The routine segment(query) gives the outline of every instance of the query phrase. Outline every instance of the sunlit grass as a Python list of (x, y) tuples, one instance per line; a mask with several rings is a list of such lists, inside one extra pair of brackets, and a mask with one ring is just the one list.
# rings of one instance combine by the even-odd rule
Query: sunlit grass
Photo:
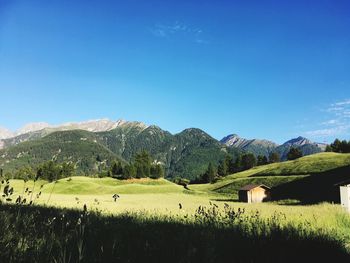
[[(283, 221), (286, 224), (310, 223), (310, 227), (321, 228), (344, 233), (350, 241), (349, 221), (350, 216), (344, 213), (340, 205), (326, 203), (315, 205), (304, 206), (296, 205), (282, 205), (278, 202), (254, 204), (239, 203), (235, 201), (236, 196), (231, 194), (223, 194), (205, 191), (199, 191), (201, 185), (197, 186), (197, 191), (189, 191), (164, 179), (156, 180), (140, 180), (122, 181), (110, 178), (98, 178), (75, 177), (60, 180), (56, 183), (49, 183), (45, 181), (38, 181), (35, 186), (34, 193), (42, 191), (42, 195), (38, 198), (33, 198), (35, 204), (40, 205), (51, 206), (63, 208), (74, 208), (81, 209), (85, 203), (90, 210), (97, 210), (105, 214), (121, 214), (127, 212), (143, 212), (153, 214), (157, 214), (165, 216), (170, 215), (177, 217), (189, 216), (193, 215), (199, 206), (208, 206), (215, 203), (219, 208), (223, 208), (225, 204), (229, 204), (233, 209), (244, 209), (249, 214), (253, 214), (258, 211), (263, 218), (267, 218), (277, 214), (286, 217)], [(15, 195), (22, 193), (24, 186), (23, 180), (11, 180), (11, 185), (16, 190)], [(33, 181), (25, 182), (25, 188), (33, 189)], [(115, 201), (112, 196), (115, 192), (121, 197)], [(28, 199), (31, 194), (27, 194)]]
[[(297, 180), (309, 175), (326, 171), (345, 166), (350, 165), (350, 154), (343, 154), (327, 152), (307, 156), (291, 161), (270, 164), (262, 166), (258, 166), (248, 170), (230, 175), (222, 178), (216, 182), (211, 184), (205, 184), (191, 185), (190, 189), (203, 192), (214, 191), (228, 185), (237, 182), (239, 185), (239, 180), (246, 180), (246, 183), (254, 183), (255, 177), (261, 178), (269, 176), (273, 181), (272, 176), (294, 176), (292, 178)], [(235, 194), (237, 190), (236, 187), (231, 193)]]

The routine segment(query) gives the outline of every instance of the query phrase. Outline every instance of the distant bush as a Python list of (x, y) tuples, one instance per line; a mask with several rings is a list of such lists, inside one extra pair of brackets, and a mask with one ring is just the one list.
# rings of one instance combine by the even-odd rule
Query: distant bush
[(178, 177), (174, 179), (173, 182), (179, 185), (183, 186), (187, 186), (190, 182), (190, 180), (184, 178)]

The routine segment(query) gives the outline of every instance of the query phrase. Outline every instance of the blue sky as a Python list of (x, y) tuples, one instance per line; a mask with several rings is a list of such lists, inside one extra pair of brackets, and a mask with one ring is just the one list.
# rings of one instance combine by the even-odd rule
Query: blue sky
[(45, 121), (52, 124), (101, 118), (135, 120), (157, 125), (173, 133), (189, 127), (199, 127), (218, 139), (228, 134), (235, 133), (247, 138), (266, 138), (280, 143), (295, 136), (302, 135), (317, 141), (331, 141), (336, 137), (350, 140), (350, 2), (333, 0), (305, 1), (185, 1), (128, 1), (0, 0), (0, 105), (0, 126), (14, 130), (29, 122)]

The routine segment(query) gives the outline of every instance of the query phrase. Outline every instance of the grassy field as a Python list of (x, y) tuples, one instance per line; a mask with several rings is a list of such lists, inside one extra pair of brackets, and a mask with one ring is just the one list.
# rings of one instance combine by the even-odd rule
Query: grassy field
[[(21, 180), (11, 180), (10, 185), (16, 189), (14, 196), (18, 195), (27, 188), (35, 191), (25, 194), (27, 201), (32, 199), (36, 205), (52, 206), (62, 208), (73, 208), (82, 209), (84, 204), (92, 211), (99, 211), (106, 215), (121, 214), (128, 212), (141, 212), (166, 216), (185, 217), (191, 217), (200, 206), (207, 207), (214, 204), (221, 210), (227, 204), (234, 209), (244, 209), (247, 214), (252, 215), (258, 213), (263, 218), (269, 218), (276, 215), (283, 217), (283, 224), (301, 224), (308, 223), (316, 228), (321, 228), (342, 233), (350, 241), (349, 222), (347, 216), (338, 204), (323, 203), (315, 205), (292, 205), (294, 200), (256, 204), (239, 203), (229, 194), (218, 191), (199, 191), (187, 190), (183, 187), (172, 183), (164, 179), (137, 179), (126, 181), (122, 181), (110, 178), (71, 177), (60, 180), (56, 183), (49, 183), (45, 181), (39, 181), (34, 185), (32, 181), (25, 183)], [(112, 199), (115, 192), (121, 197), (117, 200)], [(41, 190), (42, 194), (37, 199), (37, 195)], [(244, 177), (238, 180), (245, 181)]]
[[(242, 186), (249, 183), (262, 183), (272, 186), (285, 185), (349, 166), (350, 155), (324, 153), (302, 158), (295, 161), (257, 167), (247, 171), (228, 176), (212, 184), (198, 185), (190, 185), (189, 190), (164, 179), (136, 179), (124, 181), (111, 178), (71, 177), (50, 183), (41, 180), (25, 182), (21, 180), (10, 180), (10, 184), (14, 189), (13, 199), (23, 194), (29, 203), (30, 199), (37, 207), (28, 208), (4, 207), (0, 215), (0, 220), (10, 225), (3, 231), (10, 231), (8, 236), (3, 236), (0, 242), (10, 242), (6, 238), (17, 240), (16, 235), (23, 236), (18, 242), (28, 239), (32, 244), (27, 247), (40, 246), (34, 257), (25, 247), (14, 246), (12, 252), (4, 251), (10, 258), (12, 254), (24, 255), (23, 258), (41, 258), (47, 246), (56, 251), (55, 257), (67, 257), (59, 254), (65, 242), (77, 242), (75, 233), (82, 231), (80, 225), (75, 221), (86, 204), (88, 213), (92, 213), (85, 227), (92, 227), (90, 235), (101, 235), (104, 230), (115, 228), (116, 233), (123, 233), (123, 239), (117, 234), (119, 242), (135, 243), (138, 228), (142, 233), (142, 241), (137, 246), (144, 250), (140, 255), (152, 258), (155, 254), (166, 257), (167, 248), (163, 246), (168, 234), (180, 240), (191, 240), (187, 247), (180, 245), (178, 241), (169, 241), (178, 252), (191, 248), (187, 253), (195, 253), (197, 262), (215, 262), (231, 249), (225, 247), (227, 241), (239, 248), (238, 257), (241, 262), (257, 262), (259, 255), (264, 257), (266, 249), (271, 255), (275, 250), (274, 246), (279, 247), (277, 255), (281, 257), (280, 262), (285, 262), (284, 254), (289, 255), (293, 263), (293, 249), (302, 250), (301, 246), (311, 247), (305, 253), (309, 253), (310, 259), (314, 258), (313, 250), (329, 251), (329, 255), (338, 254), (342, 257), (343, 249), (350, 251), (350, 216), (344, 212), (339, 204), (323, 203), (311, 205), (298, 205), (298, 200), (288, 200), (257, 204), (237, 203), (237, 190)], [(59, 232), (52, 233), (47, 223), (63, 215), (73, 214), (68, 223), (76, 226), (58, 246), (54, 244)], [(41, 231), (53, 236), (50, 244), (36, 244), (42, 234), (29, 226), (40, 228), (42, 223), (45, 227)], [(243, 252), (258, 242), (260, 244), (254, 250), (254, 260), (245, 257)], [(11, 220), (20, 226), (24, 224), (31, 230), (21, 232), (17, 226), (10, 228)], [(209, 243), (219, 240), (216, 245), (210, 246), (198, 243), (197, 238)], [(154, 244), (154, 249), (163, 248), (162, 252), (149, 252), (149, 244)], [(73, 247), (70, 251), (73, 258), (80, 258)], [(206, 256), (203, 260), (195, 251), (202, 251)], [(121, 196), (116, 201), (112, 198), (115, 193)], [(132, 258), (133, 254), (128, 253), (124, 259)], [(189, 257), (182, 255), (183, 263)], [(154, 234), (162, 241), (154, 240)], [(68, 260), (60, 260), (54, 259), (60, 263)], [(111, 248), (110, 253), (119, 249)], [(115, 259), (114, 254), (107, 257)], [(182, 231), (188, 228), (188, 234)], [(129, 233), (133, 233), (134, 237), (129, 237)], [(85, 257), (91, 252), (84, 252)], [(180, 255), (173, 255), (175, 260)], [(25, 212), (25, 217), (19, 215)], [(89, 244), (94, 247), (99, 244)]]
[[(198, 206), (205, 206), (211, 202), (221, 206), (226, 202), (235, 207), (243, 207), (250, 211), (258, 209), (269, 215), (276, 211), (286, 213), (292, 216), (302, 214), (309, 219), (315, 215), (319, 219), (319, 215), (334, 214), (335, 212), (324, 211), (308, 213), (310, 207), (292, 206), (285, 207), (276, 203), (267, 204), (249, 205), (236, 202), (238, 188), (250, 183), (265, 184), (271, 187), (285, 184), (307, 178), (313, 174), (323, 172), (337, 168), (350, 165), (350, 154), (321, 153), (282, 163), (276, 163), (258, 167), (225, 177), (214, 184), (190, 185), (189, 190), (164, 179), (135, 179), (124, 181), (111, 178), (95, 178), (79, 176), (62, 179), (56, 182), (37, 181), (34, 189), (32, 180), (25, 183), (21, 180), (10, 180), (11, 185), (15, 190), (14, 196), (24, 193), (26, 188), (33, 191), (33, 195), (27, 192), (26, 199), (32, 198), (36, 204), (71, 208), (80, 207), (85, 203), (89, 208), (98, 209), (106, 213), (118, 213), (128, 211), (138, 211), (142, 210), (157, 211), (161, 213), (193, 213)], [(121, 197), (115, 202), (112, 196), (116, 193)], [(36, 196), (38, 192), (42, 193), (38, 200)], [(180, 204), (183, 209), (179, 210)]]

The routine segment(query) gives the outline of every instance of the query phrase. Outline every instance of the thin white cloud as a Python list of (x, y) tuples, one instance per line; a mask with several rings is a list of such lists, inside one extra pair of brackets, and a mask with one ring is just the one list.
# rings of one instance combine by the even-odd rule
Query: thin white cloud
[(344, 110), (344, 107), (341, 107), (337, 106), (339, 107), (332, 106), (328, 108), (327, 108), (326, 112), (336, 112)]
[(305, 132), (305, 135), (311, 137), (315, 138), (326, 137), (331, 136), (344, 135), (349, 133), (350, 126), (348, 125), (344, 125), (346, 126), (338, 126), (331, 128), (314, 130)]
[(198, 28), (191, 27), (183, 23), (176, 21), (175, 23), (171, 24), (157, 24), (152, 27), (149, 29), (152, 34), (157, 37), (162, 38), (169, 38), (176, 35), (182, 35), (193, 39), (195, 43), (202, 44), (210, 43), (202, 38), (203, 30)]
[(334, 104), (334, 105), (339, 106), (350, 105), (350, 99), (346, 99), (348, 100), (341, 101)]
[(158, 28), (155, 28), (151, 29), (151, 31), (154, 36), (161, 37), (166, 37), (167, 35), (166, 31), (164, 29)]
[(321, 123), (321, 125), (330, 126), (334, 125), (339, 124), (339, 120), (335, 119), (332, 119)]
[(205, 40), (201, 39), (196, 39), (195, 42), (199, 44), (208, 44), (209, 42)]
[(323, 137), (340, 136), (350, 135), (350, 99), (345, 99), (347, 100), (340, 101), (332, 104), (321, 112), (326, 112), (329, 118), (329, 119), (320, 123), (321, 128), (319, 129), (307, 131), (305, 133), (306, 136), (317, 138)]

